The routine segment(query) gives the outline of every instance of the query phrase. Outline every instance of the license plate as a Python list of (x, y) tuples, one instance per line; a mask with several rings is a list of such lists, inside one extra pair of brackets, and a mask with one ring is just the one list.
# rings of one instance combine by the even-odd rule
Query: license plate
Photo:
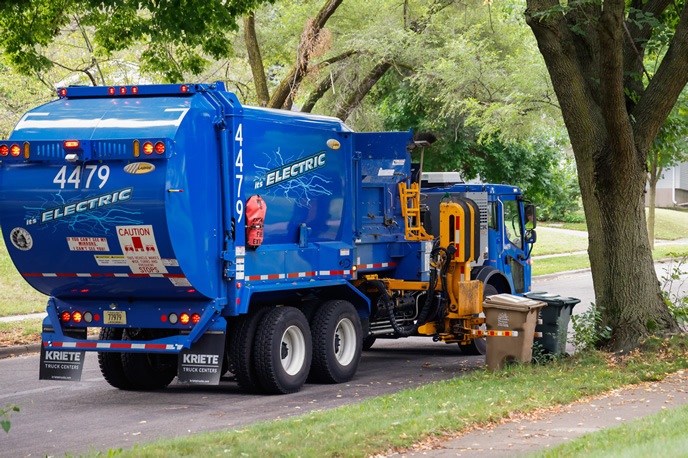
[(121, 311), (104, 310), (104, 324), (109, 324), (126, 325), (126, 312)]

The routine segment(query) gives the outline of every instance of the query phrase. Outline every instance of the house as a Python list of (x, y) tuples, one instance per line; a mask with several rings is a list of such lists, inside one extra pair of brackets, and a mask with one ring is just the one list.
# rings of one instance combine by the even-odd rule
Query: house
[[(655, 203), (657, 207), (663, 207), (668, 208), (678, 206), (688, 206), (688, 162), (684, 162), (672, 167), (664, 170), (662, 178), (657, 182)], [(646, 194), (646, 205), (649, 204), (649, 190)]]

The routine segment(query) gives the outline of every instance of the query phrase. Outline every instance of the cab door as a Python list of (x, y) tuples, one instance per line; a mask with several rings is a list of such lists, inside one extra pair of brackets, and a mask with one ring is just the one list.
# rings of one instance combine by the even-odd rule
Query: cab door
[(499, 254), (496, 260), (498, 267), (507, 277), (511, 285), (513, 294), (522, 294), (530, 291), (531, 268), (528, 255), (527, 236), (524, 219), (523, 204), (515, 195), (501, 195), (495, 200), (493, 208), (494, 226), (499, 228), (500, 235), (496, 249)]

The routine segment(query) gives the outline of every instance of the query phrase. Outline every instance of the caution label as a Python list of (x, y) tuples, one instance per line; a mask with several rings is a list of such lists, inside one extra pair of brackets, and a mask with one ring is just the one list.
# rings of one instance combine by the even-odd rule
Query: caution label
[(68, 246), (71, 251), (89, 251), (106, 252), (110, 251), (106, 238), (90, 237), (67, 237)]
[(153, 231), (152, 225), (143, 225), (141, 226), (116, 226), (119, 242), (127, 264), (131, 269), (133, 273), (152, 274), (168, 272), (159, 254)]

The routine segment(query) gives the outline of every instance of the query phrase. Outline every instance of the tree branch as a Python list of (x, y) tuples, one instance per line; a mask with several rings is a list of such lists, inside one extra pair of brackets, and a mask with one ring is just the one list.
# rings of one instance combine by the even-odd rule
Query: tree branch
[(676, 103), (679, 96), (688, 83), (688, 15), (683, 13), (677, 27), (672, 42), (653, 79), (649, 83), (642, 98), (638, 102), (631, 114), (635, 119), (634, 131), (638, 148), (642, 151), (648, 151), (657, 134)]
[(295, 63), (288, 74), (280, 83), (278, 87), (273, 94), (267, 106), (273, 108), (281, 108), (287, 103), (287, 99), (291, 97), (305, 75), (309, 64), (313, 45), (319, 36), (327, 21), (334, 13), (343, 0), (327, 0), (312, 20), (307, 23), (301, 36)]
[(381, 62), (372, 69), (364, 79), (357, 89), (353, 91), (338, 110), (336, 116), (344, 121), (348, 118), (351, 113), (358, 105), (377, 82), (387, 71), (392, 66), (392, 62)]

